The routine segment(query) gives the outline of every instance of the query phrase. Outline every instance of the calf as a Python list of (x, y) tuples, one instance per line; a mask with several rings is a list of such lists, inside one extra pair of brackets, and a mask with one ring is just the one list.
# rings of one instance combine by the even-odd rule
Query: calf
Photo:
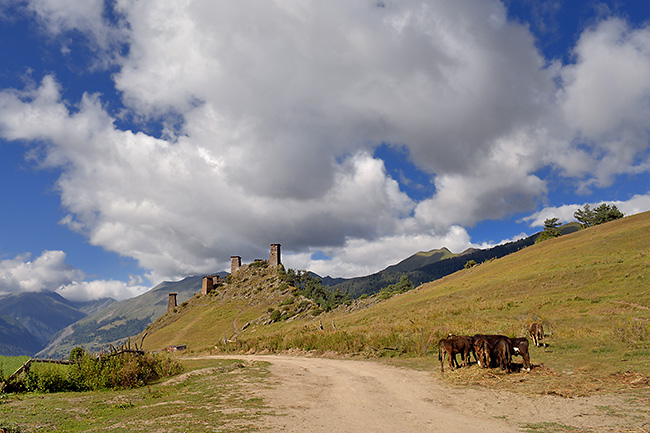
[(544, 338), (544, 332), (542, 324), (540, 322), (536, 321), (536, 322), (531, 323), (528, 330), (530, 335), (533, 340), (533, 343), (538, 347), (543, 344), (539, 342)]
[(469, 356), (469, 342), (463, 338), (448, 338), (439, 340), (439, 360), (441, 363), (441, 372), (444, 372), (444, 359), (447, 354), (449, 357), (449, 368), (454, 370), (455, 356), (460, 353), (463, 361), (463, 365), (466, 366)]

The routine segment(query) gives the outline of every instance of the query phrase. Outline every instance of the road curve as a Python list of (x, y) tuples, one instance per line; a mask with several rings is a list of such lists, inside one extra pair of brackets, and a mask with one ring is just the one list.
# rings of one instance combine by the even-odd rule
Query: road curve
[[(620, 412), (613, 415), (614, 408), (623, 408), (628, 404), (622, 397), (601, 395), (568, 399), (549, 395), (529, 397), (502, 390), (453, 388), (442, 382), (431, 372), (395, 367), (369, 361), (276, 355), (231, 355), (207, 357), (266, 361), (270, 363), (271, 386), (255, 390), (280, 416), (264, 417), (260, 430), (268, 431), (328, 433), (335, 432), (417, 433), (426, 432), (501, 433), (520, 432), (525, 424), (549, 423), (585, 431), (619, 431), (624, 426), (639, 425), (640, 420)], [(603, 407), (609, 408), (610, 413), (603, 411)]]

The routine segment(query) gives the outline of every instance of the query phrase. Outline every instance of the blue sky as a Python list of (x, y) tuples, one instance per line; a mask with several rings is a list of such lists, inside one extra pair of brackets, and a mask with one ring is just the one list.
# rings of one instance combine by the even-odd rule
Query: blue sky
[(0, 293), (52, 289), (71, 299), (124, 298), (141, 293), (163, 280), (228, 269), (231, 254), (248, 261), (268, 255), (269, 243), (282, 243), (284, 265), (325, 275), (349, 277), (373, 273), (418, 251), (444, 247), (459, 252), (470, 247), (487, 247), (539, 231), (545, 218), (558, 217), (567, 222), (583, 204), (614, 203), (627, 215), (650, 210), (650, 7), (646, 1), (595, 1), (469, 0), (456, 2), (347, 0), (313, 2), (247, 0), (235, 2), (139, 0), (135, 1), (0, 0), (0, 199)]

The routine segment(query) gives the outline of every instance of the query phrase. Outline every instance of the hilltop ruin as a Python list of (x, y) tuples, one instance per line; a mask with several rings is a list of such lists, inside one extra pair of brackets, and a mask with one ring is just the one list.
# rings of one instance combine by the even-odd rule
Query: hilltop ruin
[[(224, 280), (218, 275), (208, 275), (203, 278), (202, 289), (201, 293), (204, 295), (211, 293), (215, 288), (224, 283)], [(270, 267), (276, 267), (281, 265), (281, 244), (270, 244), (270, 254), (268, 260), (256, 259), (255, 262), (267, 262)], [(233, 274), (249, 266), (250, 265), (242, 265), (241, 256), (231, 256), (231, 274)]]

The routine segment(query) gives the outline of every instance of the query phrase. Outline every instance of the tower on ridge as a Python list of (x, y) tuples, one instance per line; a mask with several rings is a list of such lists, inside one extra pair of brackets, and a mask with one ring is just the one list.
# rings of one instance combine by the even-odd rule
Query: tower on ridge
[(169, 293), (168, 305), (168, 309), (167, 311), (168, 313), (172, 311), (177, 305), (177, 298), (176, 300), (177, 293)]
[(281, 244), (271, 244), (270, 249), (270, 255), (269, 264), (271, 267), (275, 267), (281, 264)]
[(241, 268), (241, 257), (239, 256), (231, 256), (231, 274), (237, 271)]

